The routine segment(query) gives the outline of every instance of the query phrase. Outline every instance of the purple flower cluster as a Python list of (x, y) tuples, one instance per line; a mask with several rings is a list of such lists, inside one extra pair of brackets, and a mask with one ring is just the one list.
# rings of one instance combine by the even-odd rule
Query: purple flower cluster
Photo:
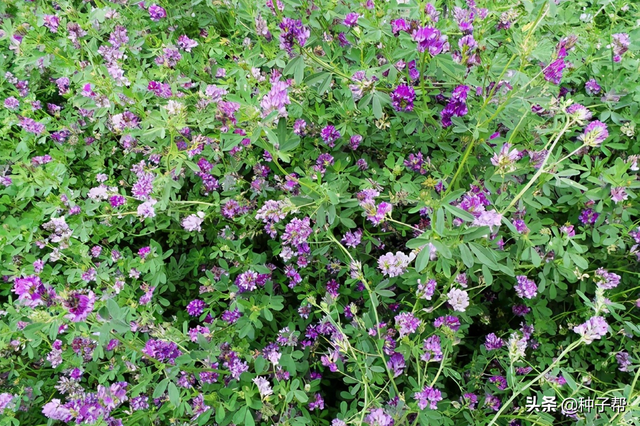
[(151, 20), (157, 22), (159, 21), (167, 16), (166, 10), (160, 6), (156, 5), (157, 4), (153, 4), (149, 6), (148, 11)]
[(442, 361), (443, 355), (440, 339), (438, 335), (434, 335), (424, 340), (423, 345), (424, 354), (421, 356), (421, 360), (426, 362), (435, 361)]
[(287, 117), (286, 105), (289, 105), (291, 102), (288, 95), (288, 83), (281, 81), (277, 81), (272, 86), (270, 91), (263, 98), (260, 103), (262, 110), (262, 116), (267, 117), (271, 112), (276, 111), (279, 113), (275, 117)]
[(615, 288), (620, 284), (621, 276), (614, 273), (609, 272), (603, 268), (598, 268), (595, 273), (594, 279), (598, 287), (606, 290)]
[(417, 318), (410, 312), (404, 312), (399, 314), (395, 318), (396, 326), (399, 327), (399, 332), (400, 338), (404, 337), (410, 334), (415, 332), (420, 325), (422, 321)]
[(573, 331), (580, 334), (585, 343), (589, 344), (596, 340), (600, 339), (606, 335), (608, 331), (608, 325), (605, 319), (598, 316), (594, 316), (584, 323), (573, 328)]
[(583, 133), (577, 138), (580, 140), (587, 146), (597, 147), (601, 145), (604, 140), (609, 136), (609, 133), (606, 124), (603, 123), (597, 120), (594, 120), (587, 125)]
[(324, 143), (330, 147), (334, 147), (336, 142), (341, 136), (340, 132), (336, 130), (334, 126), (328, 125), (322, 129), (321, 133), (321, 137)]
[(437, 403), (443, 399), (442, 395), (440, 390), (434, 388), (429, 386), (425, 386), (422, 391), (418, 392), (414, 394), (414, 398), (418, 401), (418, 407), (423, 411), (428, 405), (430, 409), (437, 410)]
[(380, 196), (379, 192), (373, 189), (365, 189), (357, 194), (357, 198), (361, 207), (364, 209), (367, 217), (373, 224), (377, 225), (383, 222), (386, 215), (392, 211), (392, 205), (386, 202), (382, 202), (376, 205), (375, 201), (375, 197)]
[(397, 252), (394, 254), (390, 252), (378, 258), (378, 266), (384, 276), (395, 277), (404, 274), (410, 262), (415, 258), (415, 254), (412, 253), (408, 256), (401, 252)]
[(284, 17), (279, 26), (281, 30), (280, 39), (280, 48), (286, 51), (293, 58), (293, 47), (296, 42), (300, 47), (304, 47), (305, 44), (310, 35), (310, 30), (304, 26), (301, 21), (285, 17)]
[(175, 359), (183, 354), (178, 348), (177, 343), (153, 339), (149, 339), (142, 350), (144, 354), (159, 361), (164, 363), (175, 364)]
[(414, 89), (410, 86), (406, 85), (399, 85), (391, 94), (391, 99), (393, 108), (397, 111), (412, 111), (414, 107), (414, 101), (416, 97)]
[(517, 282), (515, 287), (515, 291), (520, 298), (530, 299), (534, 298), (537, 294), (537, 286), (534, 281), (529, 279), (525, 276), (516, 276)]
[(449, 46), (446, 35), (444, 35), (437, 29), (426, 25), (425, 27), (421, 27), (413, 31), (412, 36), (413, 40), (417, 43), (417, 48), (418, 52), (423, 52), (428, 51), (431, 56), (435, 56), (448, 50)]
[(443, 127), (445, 128), (449, 127), (453, 124), (451, 120), (452, 117), (460, 117), (465, 116), (468, 112), (466, 101), (470, 87), (465, 85), (462, 85), (455, 88), (449, 101), (445, 108), (440, 112)]
[(501, 338), (497, 337), (494, 333), (490, 333), (490, 334), (486, 336), (486, 340), (484, 344), (485, 348), (489, 351), (498, 349), (504, 346), (504, 342)]

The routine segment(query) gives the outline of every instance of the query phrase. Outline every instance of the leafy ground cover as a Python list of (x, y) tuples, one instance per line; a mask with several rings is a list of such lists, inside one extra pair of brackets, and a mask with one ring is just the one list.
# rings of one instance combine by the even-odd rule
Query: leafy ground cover
[(0, 296), (0, 425), (396, 425), (588, 425), (637, 424), (640, 410), (639, 326), (640, 226), (638, 167), (640, 7), (634, 1), (382, 1), (271, 0), (73, 1), (6, 0), (0, 4), (0, 121)]

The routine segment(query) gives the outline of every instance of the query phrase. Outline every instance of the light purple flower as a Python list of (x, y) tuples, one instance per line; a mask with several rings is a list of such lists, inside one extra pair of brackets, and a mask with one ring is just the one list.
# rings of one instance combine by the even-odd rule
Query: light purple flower
[(408, 312), (404, 312), (395, 316), (395, 320), (396, 324), (399, 328), (400, 338), (404, 337), (410, 334), (415, 332), (421, 323), (421, 320), (417, 319), (412, 313)]
[(418, 407), (423, 411), (428, 405), (430, 409), (437, 410), (437, 403), (443, 399), (442, 396), (441, 391), (432, 387), (426, 386), (423, 390), (414, 394), (414, 398), (418, 401)]
[(600, 339), (606, 335), (608, 331), (608, 325), (605, 319), (598, 316), (594, 316), (584, 323), (573, 328), (573, 331), (581, 335), (586, 344), (590, 344), (595, 340)]
[(198, 214), (192, 214), (183, 219), (181, 224), (184, 229), (190, 232), (196, 231), (201, 232), (201, 225), (203, 221), (204, 213), (199, 211)]
[(466, 291), (454, 288), (452, 288), (447, 294), (448, 303), (454, 311), (465, 312), (466, 308), (470, 305), (468, 293)]
[(580, 140), (587, 146), (597, 147), (601, 145), (602, 143), (609, 135), (606, 124), (601, 122), (597, 120), (594, 120), (585, 128), (583, 133), (577, 138)]
[(537, 286), (533, 280), (529, 280), (526, 276), (516, 276), (517, 282), (515, 290), (518, 296), (522, 298), (530, 299), (534, 298), (537, 294)]
[(166, 11), (163, 7), (153, 4), (148, 8), (149, 15), (151, 20), (157, 22), (166, 17), (167, 16)]

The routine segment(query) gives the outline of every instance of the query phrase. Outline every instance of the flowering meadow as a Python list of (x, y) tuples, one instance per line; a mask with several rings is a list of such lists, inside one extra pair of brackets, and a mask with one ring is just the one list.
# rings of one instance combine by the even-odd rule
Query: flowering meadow
[(449, 426), (640, 425), (640, 181), (640, 139), (640, 4), (630, 0), (153, 0), (3, 0), (0, 9), (0, 426), (75, 425)]

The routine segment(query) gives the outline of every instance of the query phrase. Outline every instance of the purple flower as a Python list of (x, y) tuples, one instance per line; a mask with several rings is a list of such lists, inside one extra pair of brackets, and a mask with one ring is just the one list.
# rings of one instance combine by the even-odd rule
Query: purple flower
[(335, 141), (339, 139), (342, 135), (332, 125), (328, 125), (322, 129), (321, 133), (321, 137), (324, 143), (331, 147), (335, 147)]
[(571, 115), (574, 118), (579, 122), (584, 122), (590, 120), (592, 117), (592, 113), (587, 108), (580, 104), (573, 104), (566, 109), (567, 114)]
[(235, 310), (228, 310), (222, 313), (221, 318), (224, 321), (229, 325), (235, 323), (238, 319), (242, 317), (243, 314), (240, 312), (238, 308), (233, 309)]
[(152, 249), (148, 246), (147, 246), (140, 248), (138, 252), (138, 256), (142, 259), (144, 259), (150, 254), (151, 250)]
[(280, 48), (287, 51), (290, 56), (293, 57), (293, 46), (296, 42), (300, 47), (304, 47), (305, 44), (310, 35), (310, 30), (304, 26), (300, 20), (295, 20), (290, 18), (284, 17), (279, 26), (281, 30), (280, 39)]
[(63, 301), (63, 305), (69, 312), (65, 317), (74, 322), (78, 322), (86, 320), (89, 314), (93, 311), (95, 299), (95, 294), (90, 290), (87, 295), (82, 292), (74, 290), (70, 292), (67, 298)]
[(434, 327), (438, 328), (444, 325), (451, 330), (455, 331), (459, 330), (461, 324), (458, 318), (454, 316), (442, 316), (444, 317), (439, 317), (433, 322)]
[(394, 421), (392, 417), (385, 413), (384, 409), (380, 408), (375, 408), (377, 409), (372, 409), (370, 413), (364, 418), (364, 423), (365, 423), (371, 426), (393, 426)]
[(416, 295), (421, 298), (427, 300), (431, 300), (435, 292), (437, 285), (436, 280), (432, 279), (423, 284), (420, 279), (418, 279), (418, 289)]
[(580, 213), (579, 220), (585, 225), (591, 225), (595, 224), (599, 216), (599, 213), (595, 212), (592, 208), (587, 208)]
[(46, 296), (47, 290), (37, 275), (33, 275), (22, 278), (16, 278), (14, 282), (13, 292), (18, 295), (18, 300), (25, 306), (33, 308), (44, 303), (43, 297)]
[(613, 187), (615, 188), (611, 188), (611, 197), (612, 201), (617, 204), (619, 202), (624, 201), (628, 199), (628, 195), (626, 192), (626, 188), (622, 187)]
[(48, 155), (43, 155), (45, 156), (38, 156), (31, 158), (31, 162), (33, 166), (38, 166), (46, 164), (52, 161), (52, 157)]
[(19, 117), (19, 126), (23, 128), (27, 132), (39, 135), (44, 132), (45, 126), (42, 124), (33, 120), (33, 119), (25, 117)]
[(190, 232), (196, 231), (201, 232), (201, 225), (203, 221), (204, 213), (199, 211), (198, 214), (192, 214), (183, 219), (181, 224), (184, 229)]
[(142, 350), (144, 354), (161, 362), (166, 363), (175, 364), (175, 359), (183, 354), (178, 348), (177, 343), (153, 339), (149, 339)]
[(574, 227), (573, 225), (565, 225), (560, 228), (560, 231), (566, 235), (567, 237), (571, 237), (575, 236), (575, 232)]
[(12, 96), (5, 99), (4, 104), (5, 108), (12, 110), (16, 110), (18, 109), (20, 104), (18, 100), (14, 97)]
[(443, 356), (440, 339), (438, 335), (434, 335), (423, 341), (423, 349), (425, 353), (421, 356), (421, 360), (426, 362), (435, 361), (441, 361)]
[(264, 96), (260, 104), (263, 111), (261, 116), (266, 117), (273, 111), (278, 111), (277, 117), (287, 117), (286, 105), (291, 103), (289, 98), (287, 89), (288, 87), (287, 83), (282, 81), (278, 81), (273, 84), (269, 93)]
[(125, 204), (127, 199), (123, 196), (119, 195), (114, 195), (109, 198), (110, 205), (114, 208), (116, 208)]
[(324, 401), (322, 397), (319, 393), (316, 393), (315, 396), (314, 401), (310, 402), (308, 406), (309, 406), (309, 411), (313, 411), (316, 409), (322, 410), (325, 408)]
[(488, 393), (485, 398), (485, 406), (489, 406), (492, 410), (497, 411), (500, 409), (501, 405), (501, 400), (497, 397), (489, 393)]
[(501, 224), (502, 216), (495, 209), (490, 211), (482, 211), (479, 216), (476, 217), (472, 223), (472, 226), (490, 226), (491, 232), (495, 232), (494, 227), (499, 228)]
[(614, 55), (613, 62), (620, 62), (622, 55), (628, 50), (630, 43), (630, 39), (629, 34), (623, 33), (612, 34), (612, 46)]
[(484, 345), (487, 350), (489, 351), (498, 349), (504, 346), (504, 341), (500, 338), (499, 338), (493, 333), (487, 335), (486, 338)]
[(137, 215), (143, 219), (156, 217), (155, 216), (155, 210), (153, 206), (158, 202), (154, 199), (150, 199), (138, 206), (137, 211)]
[(494, 153), (494, 154), (490, 162), (499, 169), (501, 173), (506, 173), (511, 172), (515, 170), (515, 163), (520, 159), (522, 155), (519, 151), (515, 149), (511, 149), (512, 145), (509, 143), (504, 143), (499, 153)]
[(187, 312), (190, 316), (200, 316), (203, 312), (207, 305), (205, 302), (199, 299), (194, 299), (188, 304), (186, 308)]
[(398, 35), (400, 31), (408, 32), (410, 30), (410, 26), (409, 25), (403, 18), (398, 18), (400, 19), (393, 20), (391, 21), (392, 31), (393, 35), (396, 36)]
[(394, 372), (394, 378), (399, 376), (403, 373), (405, 366), (405, 360), (404, 356), (400, 353), (394, 352), (387, 363), (388, 369)]
[(302, 119), (298, 119), (294, 122), (293, 131), (296, 135), (302, 136), (304, 135), (304, 131), (307, 125), (306, 121)]
[(466, 405), (467, 402), (470, 410), (475, 410), (477, 407), (478, 399), (477, 395), (476, 395), (472, 393), (465, 393), (463, 396)]
[(404, 274), (410, 262), (415, 258), (415, 254), (412, 253), (408, 256), (401, 252), (396, 252), (396, 254), (389, 252), (378, 259), (378, 266), (384, 276), (395, 277)]
[(256, 272), (249, 270), (239, 275), (236, 279), (235, 284), (238, 286), (240, 294), (241, 293), (249, 291), (253, 291), (257, 289), (258, 274)]
[(446, 128), (452, 125), (451, 117), (460, 117), (465, 116), (468, 112), (466, 102), (470, 86), (462, 85), (455, 88), (448, 103), (440, 113), (443, 127)]
[(391, 94), (392, 105), (396, 111), (412, 111), (414, 107), (414, 101), (416, 96), (413, 88), (409, 86), (405, 85), (399, 85)]
[(531, 299), (535, 297), (537, 293), (537, 286), (533, 280), (529, 280), (526, 276), (516, 276), (517, 284), (515, 288), (517, 295), (521, 298)]
[(52, 15), (44, 15), (43, 18), (44, 22), (44, 26), (48, 28), (52, 33), (57, 33), (58, 27), (60, 22), (60, 18), (58, 16)]
[(597, 120), (595, 120), (588, 124), (583, 133), (577, 138), (580, 140), (587, 146), (597, 147), (601, 145), (602, 143), (609, 135), (606, 124), (603, 123)]
[(582, 339), (588, 344), (592, 343), (595, 339), (600, 339), (606, 335), (608, 331), (608, 325), (605, 319), (598, 316), (594, 316), (584, 323), (573, 328), (573, 331), (581, 335)]
[(530, 312), (531, 312), (531, 308), (527, 307), (528, 306), (517, 304), (519, 305), (514, 305), (512, 308), (512, 312), (517, 316), (524, 316)]
[(359, 17), (359, 13), (352, 12), (347, 14), (344, 20), (344, 25), (351, 27), (355, 26)]
[(42, 413), (48, 418), (53, 420), (57, 420), (65, 422), (69, 422), (73, 419), (73, 415), (71, 410), (62, 405), (60, 400), (55, 398), (43, 406)]
[(395, 316), (395, 320), (396, 324), (399, 328), (400, 338), (404, 337), (410, 334), (415, 332), (421, 323), (421, 320), (417, 319), (412, 313), (408, 312), (404, 312)]
[(631, 355), (627, 352), (622, 351), (616, 354), (616, 362), (617, 360), (619, 366), (619, 370), (623, 372), (628, 372), (630, 367), (632, 363), (630, 356)]
[(430, 409), (437, 410), (437, 403), (443, 399), (442, 396), (441, 391), (430, 386), (426, 386), (422, 391), (414, 394), (414, 398), (418, 401), (418, 407), (423, 411), (428, 405)]
[(169, 98), (173, 95), (169, 84), (155, 81), (150, 81), (147, 88), (151, 91), (157, 96), (163, 98)]
[(166, 17), (167, 16), (166, 11), (163, 7), (153, 4), (148, 8), (149, 15), (151, 20), (157, 22)]
[(601, 89), (601, 87), (598, 83), (594, 78), (589, 79), (585, 84), (585, 90), (587, 94), (591, 95), (600, 93)]
[(413, 40), (418, 43), (417, 49), (420, 53), (428, 50), (431, 56), (437, 55), (448, 48), (448, 45), (446, 36), (442, 35), (439, 30), (432, 27), (427, 26), (425, 27), (421, 27), (414, 31), (412, 35)]
[(564, 59), (560, 58), (553, 62), (548, 66), (544, 70), (544, 76), (546, 80), (555, 84), (559, 85), (562, 78), (563, 71), (566, 66)]
[(497, 385), (498, 389), (503, 390), (507, 388), (507, 381), (505, 377), (503, 376), (492, 376), (488, 381)]
[(341, 241), (347, 247), (354, 248), (360, 244), (363, 232), (361, 229), (357, 229), (357, 230), (353, 232), (347, 231)]
[(178, 47), (188, 52), (191, 52), (191, 49), (196, 47), (198, 46), (198, 42), (194, 40), (191, 39), (185, 35), (182, 35), (178, 37), (177, 43)]
[(598, 268), (595, 273), (594, 280), (596, 281), (596, 285), (600, 288), (607, 290), (608, 289), (612, 289), (618, 286), (621, 280), (621, 276), (614, 273), (609, 273), (606, 269), (602, 268)]

